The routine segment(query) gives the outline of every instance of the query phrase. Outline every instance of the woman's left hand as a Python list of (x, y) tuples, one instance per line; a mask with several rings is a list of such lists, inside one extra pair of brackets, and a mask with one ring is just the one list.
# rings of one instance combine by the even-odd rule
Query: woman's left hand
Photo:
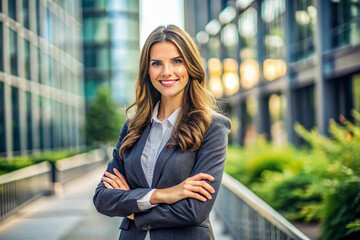
[(115, 175), (108, 172), (105, 172), (105, 176), (107, 177), (102, 177), (102, 180), (106, 188), (111, 189), (130, 190), (130, 188), (124, 176), (115, 168), (113, 168)]
[[(107, 177), (102, 177), (102, 180), (106, 188), (111, 189), (130, 190), (130, 188), (124, 176), (115, 168), (113, 168), (115, 175), (108, 172), (105, 172), (105, 176)], [(126, 217), (133, 220), (134, 218), (134, 214), (132, 214)]]

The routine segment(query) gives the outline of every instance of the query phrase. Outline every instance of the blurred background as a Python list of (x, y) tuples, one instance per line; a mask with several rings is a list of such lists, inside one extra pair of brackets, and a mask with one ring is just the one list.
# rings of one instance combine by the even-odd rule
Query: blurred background
[[(76, 174), (76, 170), (66, 177), (55, 162), (115, 145), (125, 118), (125, 108), (134, 101), (134, 88), (137, 77), (140, 49), (149, 33), (159, 25), (173, 23), (186, 30), (196, 42), (200, 50), (210, 89), (219, 101), (224, 112), (233, 121), (226, 172), (244, 184), (295, 224), (310, 224), (312, 239), (354, 239), (360, 235), (360, 196), (358, 192), (360, 171), (360, 0), (118, 0), (0, 0), (0, 173), (4, 174), (28, 166), (50, 161), (48, 171), (53, 173), (49, 190), (57, 192), (56, 183), (66, 182)], [(225, 223), (234, 240), (240, 230), (231, 229), (231, 223)], [(67, 169), (74, 169), (89, 164), (87, 160)], [(3, 219), (12, 212), (2, 205)], [(105, 149), (105, 155), (97, 158), (106, 161), (111, 157)], [(10, 191), (2, 187), (0, 193), (9, 196)], [(341, 201), (338, 192), (347, 193)], [(37, 189), (32, 195), (37, 195), (44, 189)], [(336, 201), (338, 208), (328, 209)], [(87, 172), (91, 167), (80, 170)], [(341, 211), (343, 215), (333, 216)], [(328, 219), (338, 219), (334, 223)]]

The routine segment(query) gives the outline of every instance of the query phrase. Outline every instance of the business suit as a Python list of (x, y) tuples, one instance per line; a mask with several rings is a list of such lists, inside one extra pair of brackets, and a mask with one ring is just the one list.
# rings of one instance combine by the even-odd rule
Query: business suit
[[(231, 125), (228, 119), (220, 115), (213, 115), (212, 122), (205, 134), (200, 148), (194, 152), (186, 151), (182, 153), (178, 146), (164, 147), (158, 157), (151, 186), (147, 182), (141, 164), (140, 159), (143, 149), (151, 128), (151, 124), (147, 125), (137, 143), (129, 150), (124, 153), (124, 168), (119, 157), (119, 150), (122, 139), (127, 135), (127, 123), (123, 127), (117, 145), (113, 152), (113, 158), (109, 163), (107, 171), (113, 173), (113, 168), (117, 168), (126, 178), (131, 190), (107, 189), (100, 181), (94, 197), (94, 204), (99, 212), (109, 216), (120, 216), (125, 217), (134, 213), (134, 220), (124, 219), (121, 225), (121, 234), (119, 239), (143, 240), (149, 229), (151, 240), (166, 239), (214, 239), (210, 223), (208, 217), (220, 186), (225, 163), (227, 144), (227, 136), (230, 131)], [(161, 204), (149, 210), (142, 211), (138, 208), (137, 200), (154, 188), (161, 189), (171, 187), (180, 183), (187, 178), (202, 172), (214, 176), (214, 181), (208, 183), (216, 190), (211, 199), (204, 202), (191, 198), (183, 199), (173, 204)]]

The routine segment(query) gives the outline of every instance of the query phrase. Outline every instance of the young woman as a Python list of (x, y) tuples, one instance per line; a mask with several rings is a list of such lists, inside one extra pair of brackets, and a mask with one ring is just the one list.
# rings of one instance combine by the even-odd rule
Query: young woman
[(230, 121), (225, 117), (217, 113), (214, 99), (207, 89), (205, 74), (197, 48), (189, 35), (175, 25), (157, 27), (147, 38), (141, 53), (135, 103), (128, 108), (135, 107), (135, 115), (124, 124), (116, 147), (113, 152), (113, 158), (109, 163), (107, 169), (98, 186), (93, 200), (98, 211), (105, 215), (123, 217), (120, 239), (149, 239), (153, 240), (164, 239), (214, 239), (209, 219), (209, 215), (222, 180), (227, 147), (227, 137), (231, 127)]

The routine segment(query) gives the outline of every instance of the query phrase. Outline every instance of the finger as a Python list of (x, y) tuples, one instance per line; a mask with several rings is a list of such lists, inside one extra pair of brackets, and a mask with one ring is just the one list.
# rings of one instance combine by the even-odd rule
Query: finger
[(103, 184), (104, 184), (106, 188), (111, 189), (113, 189), (113, 187), (108, 183), (104, 181)]
[(206, 197), (208, 199), (212, 199), (212, 198), (209, 192), (202, 187), (200, 186), (187, 186), (187, 190), (188, 190), (192, 192), (200, 193), (201, 195)]
[(203, 196), (197, 193), (192, 192), (190, 191), (186, 191), (185, 195), (187, 196), (185, 197), (188, 197), (196, 199), (201, 201), (204, 202), (206, 201), (206, 198)]
[(208, 183), (205, 181), (193, 181), (192, 185), (195, 186), (200, 186), (205, 189), (209, 192), (211, 193), (215, 193), (215, 191), (213, 187)]
[(109, 184), (114, 188), (116, 189), (120, 189), (120, 188), (115, 181), (111, 179), (106, 177), (102, 177), (102, 179), (103, 181), (108, 183)]
[(105, 172), (105, 176), (106, 176), (116, 182), (119, 188), (123, 189), (124, 185), (118, 177), (113, 174), (112, 174), (109, 172)]
[(116, 175), (121, 181), (127, 189), (125, 190), (130, 190), (130, 188), (124, 176), (115, 168), (113, 168), (113, 170)]
[(215, 179), (209, 174), (203, 173), (199, 173), (191, 177), (192, 180), (207, 180), (212, 181)]

